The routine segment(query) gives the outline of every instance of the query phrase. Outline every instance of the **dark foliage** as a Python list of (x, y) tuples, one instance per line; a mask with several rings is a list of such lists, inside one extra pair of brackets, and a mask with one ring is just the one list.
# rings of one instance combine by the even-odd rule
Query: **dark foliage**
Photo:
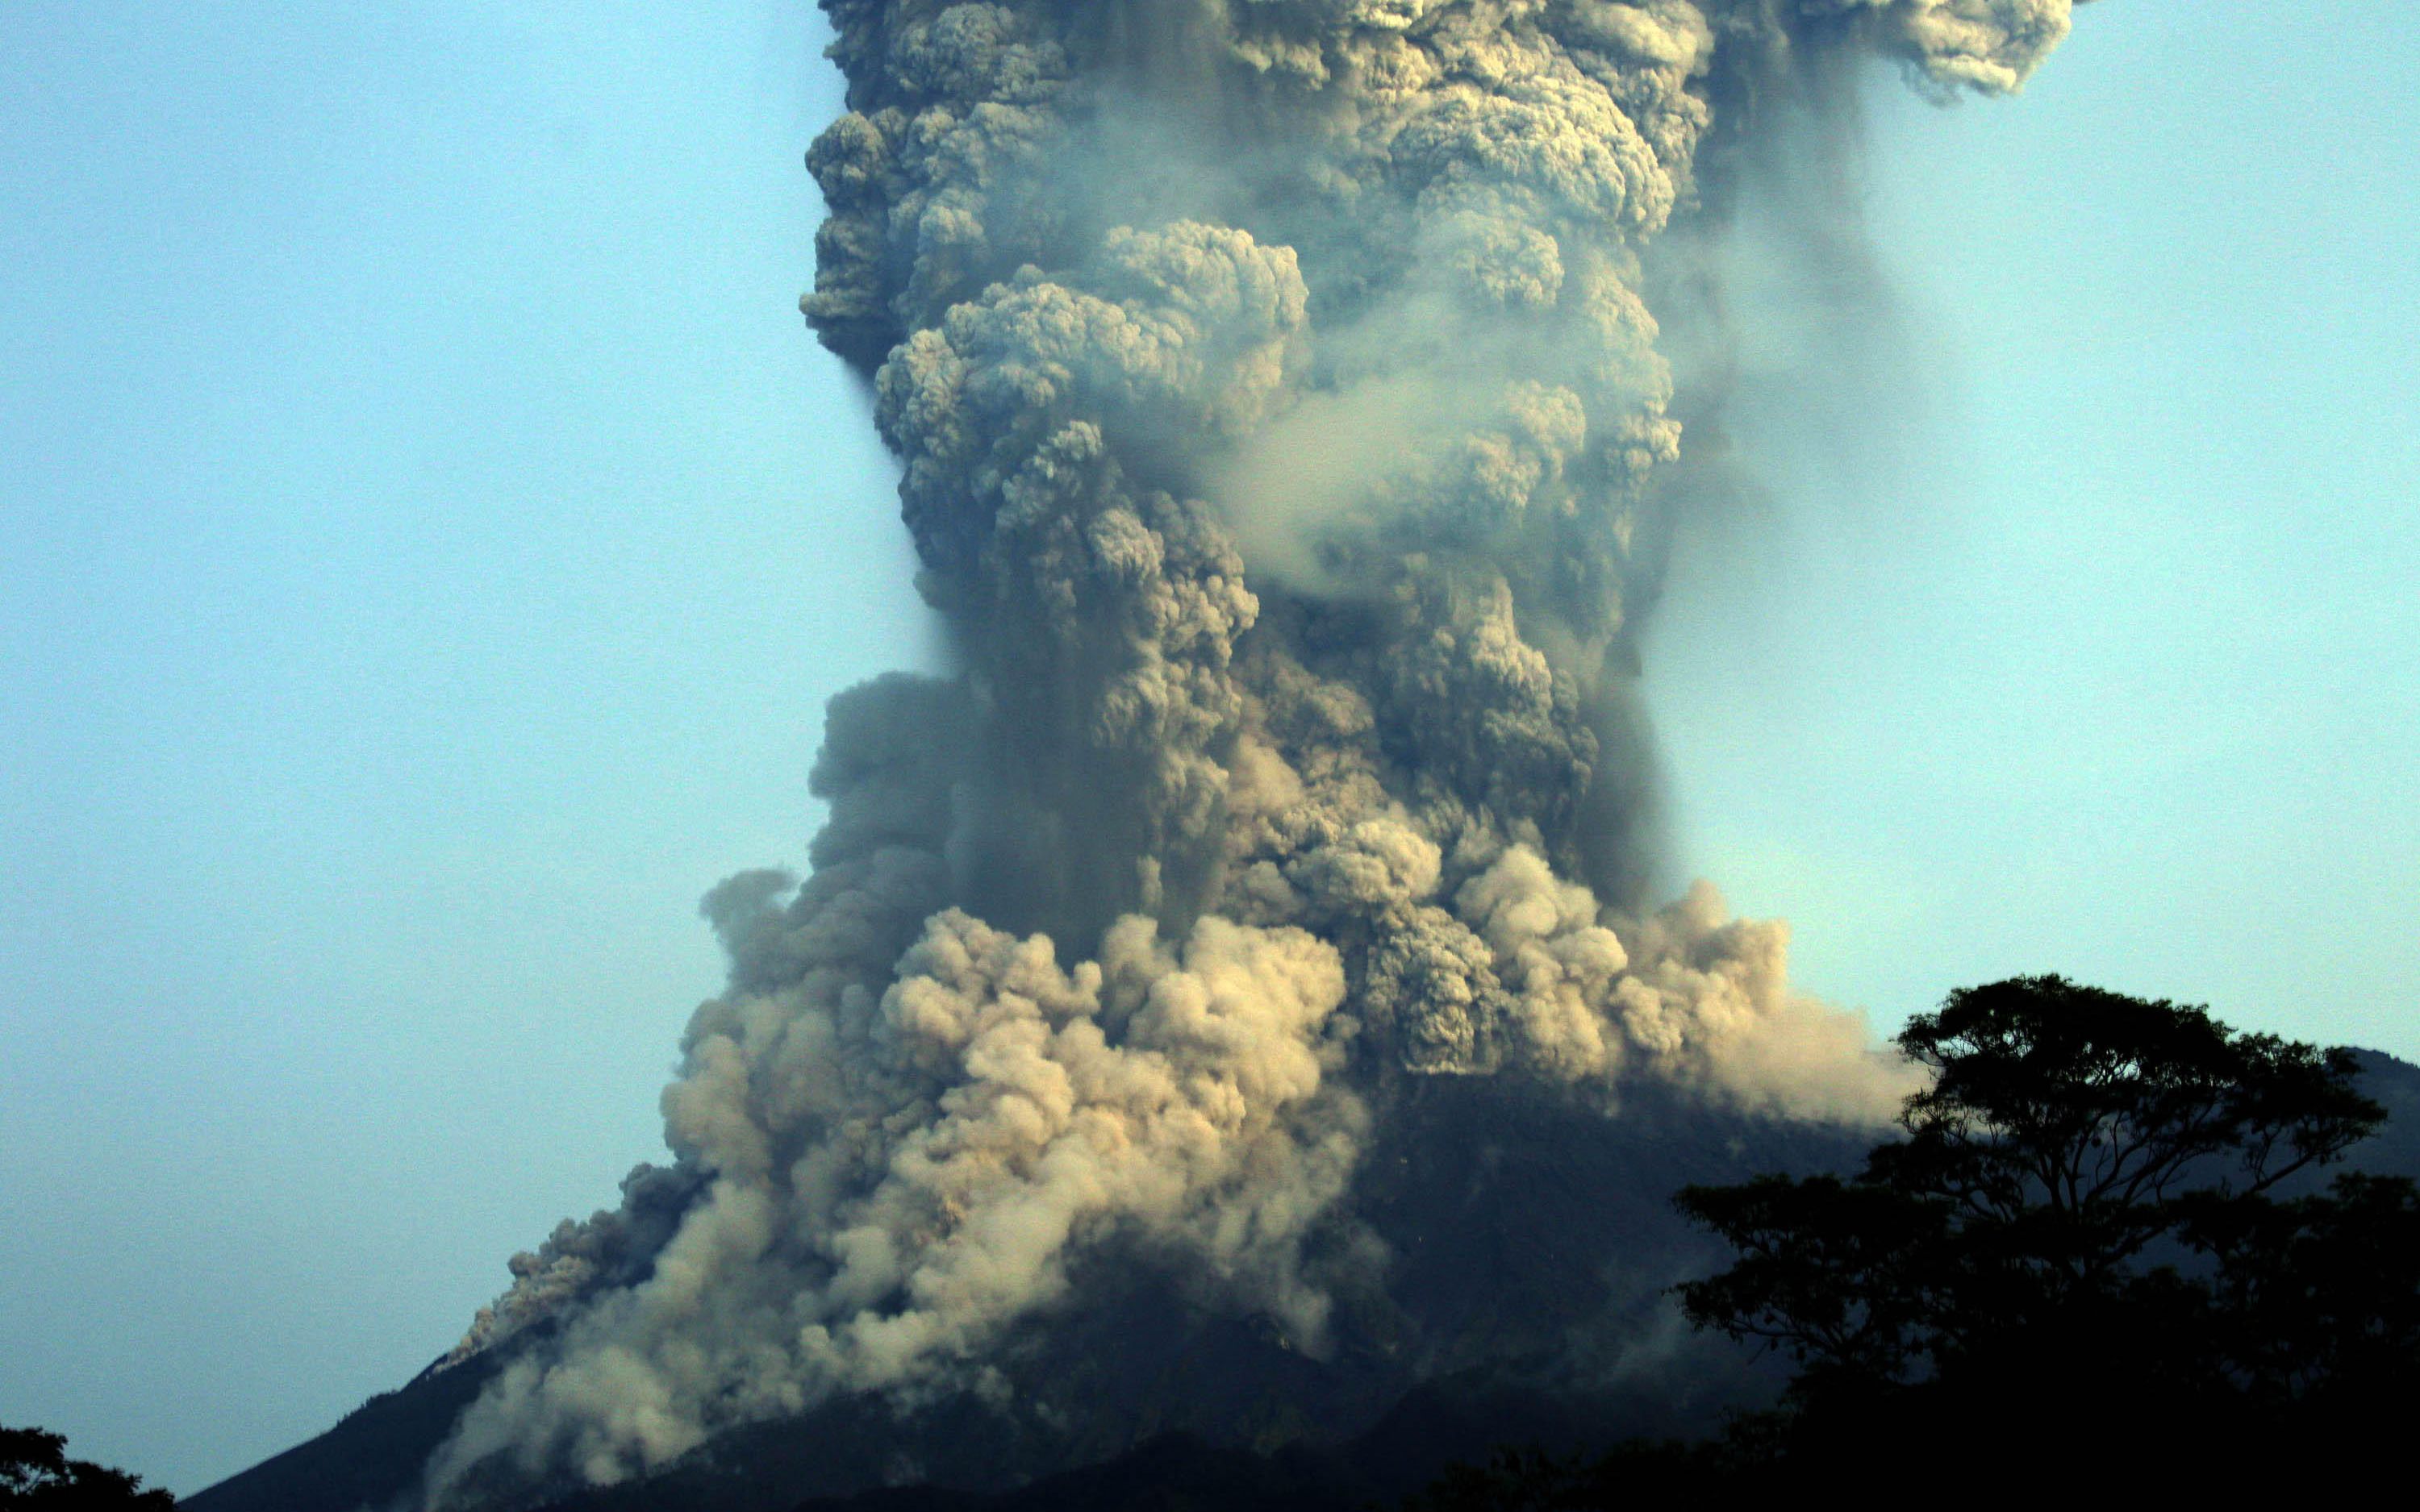
[(0, 1508), (9, 1512), (171, 1512), (176, 1499), (165, 1489), (143, 1489), (138, 1475), (65, 1456), (66, 1438), (39, 1428), (0, 1427)]
[(2386, 1111), (2357, 1089), (2355, 1056), (2226, 1029), (2201, 1009), (2137, 999), (2041, 976), (1962, 991), (1908, 1026), (1899, 1042), (1937, 1076), (1902, 1112), (1903, 1138), (1876, 1147), (1855, 1179), (1764, 1177), (1742, 1185), (1684, 1189), (1679, 1206), (1736, 1248), (1730, 1269), (1678, 1289), (1699, 1325), (1779, 1348), (1801, 1366), (1780, 1412), (1744, 1421), (1712, 1455), (1737, 1475), (1763, 1467), (1847, 1473), (1875, 1452), (1953, 1458), (2017, 1444), (2005, 1476), (2056, 1483), (2085, 1461), (2150, 1474), (2236, 1478), (2378, 1448), (2386, 1415), (2420, 1394), (2420, 1197), (2402, 1177), (2343, 1175), (2327, 1190), (2279, 1195), (2376, 1132)]
[[(2241, 1490), (2294, 1461), (2316, 1485), (2401, 1442), (2378, 1422), (2410, 1403), (2419, 1219), (2402, 1175), (2420, 1170), (2420, 1071), (2373, 1054), (2350, 1081), (2344, 1057), (2227, 1032), (2202, 1014), (2056, 984), (2071, 1007), (2143, 1007), (2130, 1053), (2110, 1026), (1996, 1026), (1962, 1007), (2041, 1008), (2040, 992), (1960, 994), (1937, 1017), (1934, 1161), (1999, 1129), (2074, 1130), (2095, 1105), (2139, 1125), (2180, 1119), (2194, 1135), (2102, 1145), (2071, 1135), (2058, 1189), (2100, 1250), (2034, 1216), (2012, 1229), (2042, 1253), (1985, 1256), (1940, 1273), (1962, 1232), (1981, 1246), (1993, 1194), (2037, 1176), (1999, 1148), (1983, 1150), (1994, 1183), (1948, 1218), (1877, 1175), (1862, 1139), (1639, 1098), (1620, 1120), (1514, 1099), (1462, 1079), (1417, 1086), (1361, 1174), (1354, 1205), (1394, 1252), (1384, 1300), (1396, 1328), (1315, 1364), (1242, 1325), (1211, 1327), (1165, 1297), (1087, 1276), (1088, 1307), (1035, 1332), (1025, 1376), (1085, 1433), (1053, 1437), (963, 1405), (896, 1421), (858, 1402), (728, 1435), (661, 1476), (600, 1491), (560, 1491), (551, 1512), (1112, 1512), (1391, 1507), (1421, 1487), (1419, 1512), (1558, 1512), (1672, 1493), (1698, 1503), (1834, 1489), (1867, 1497), (1956, 1487), (1965, 1501), (2048, 1489), (2103, 1502), (2120, 1491)], [(1666, 1196), (1693, 1181), (1798, 1247), (1770, 1291), (1833, 1357), (1863, 1363), (1825, 1374), (1809, 1350), (1785, 1412), (1740, 1416), (1722, 1433), (1720, 1409), (1781, 1389), (1788, 1349), (1748, 1374), (1710, 1336), (1616, 1398), (1580, 1391), (1553, 1342), (1637, 1328), (1671, 1278), (1724, 1264), (1719, 1242), (1681, 1227)], [(377, 1399), (332, 1432), (192, 1500), (196, 1512), (375, 1505), (403, 1488), (493, 1362), (483, 1360)], [(1958, 1087), (2023, 1088), (2025, 1057), (2086, 1087), (2016, 1105), (2035, 1120), (1955, 1119)], [(2002, 1306), (2026, 1276), (2072, 1295), (2066, 1312), (2032, 1297), (2029, 1328), (2000, 1320), (1948, 1330), (1926, 1305)], [(2302, 1088), (2301, 1100), (2238, 1095), (2242, 1068)], [(2127, 1185), (2162, 1216), (2102, 1211)], [(2321, 1181), (2327, 1154), (2375, 1175)], [(2071, 1281), (2089, 1272), (2135, 1314)], [(1542, 1445), (1487, 1461), (1491, 1444)], [(2395, 1118), (2350, 1147), (2378, 1110)], [(1882, 1164), (1921, 1169), (1920, 1150)], [(1969, 1040), (1994, 1059), (1968, 1065)]]
[(1459, 1467), (1406, 1504), (1406, 1512), (1573, 1512), (1670, 1493), (1723, 1502), (1955, 1487), (1961, 1501), (2057, 1495), (2093, 1502), (2317, 1490), (2399, 1458), (2401, 1417), (2420, 1396), (2420, 1198), (2405, 1175), (2347, 1173), (2321, 1189), (2317, 1171), (2360, 1149), (2373, 1165), (2410, 1166), (2410, 1149), (2375, 1137), (2388, 1115), (2357, 1076), (2404, 1108), (2415, 1101), (2393, 1063), (2226, 1029), (2199, 1009), (2137, 999), (2041, 976), (1958, 992), (1899, 1039), (1936, 1077), (1903, 1108), (1900, 1137), (1873, 1149), (1856, 1177), (1766, 1175), (1738, 1185), (1686, 1187), (1677, 1205), (1734, 1247), (1729, 1270), (1676, 1288), (1699, 1325), (1780, 1351), (1799, 1367), (1777, 1410), (1737, 1416), (1723, 1435), (1695, 1443), (1633, 1443), (1599, 1458), (1502, 1450), (1485, 1468)]
[(2385, 1118), (2355, 1087), (2352, 1054), (2228, 1031), (2199, 1009), (2131, 998), (2046, 976), (1954, 993), (1940, 1012), (1913, 1020), (1899, 1042), (1937, 1075), (1900, 1116), (1905, 1138), (1877, 1147), (1855, 1180), (1764, 1178), (1739, 1186), (1685, 1188), (1679, 1206), (1738, 1250), (1730, 1271), (1679, 1288), (1692, 1319), (1739, 1338), (1773, 1341), (1800, 1364), (1799, 1397), (1842, 1386), (1902, 1385), (2086, 1359), (2178, 1388), (2238, 1390), (2266, 1398), (2301, 1399), (2342, 1369), (2377, 1366), (2381, 1318), (2408, 1316), (2411, 1300), (2319, 1282), (2290, 1288), (2285, 1272), (2319, 1276), (2381, 1255), (2412, 1211), (2409, 1183), (2359, 1178), (2321, 1195), (2279, 1202), (2271, 1190), (2307, 1167), (2337, 1160)]

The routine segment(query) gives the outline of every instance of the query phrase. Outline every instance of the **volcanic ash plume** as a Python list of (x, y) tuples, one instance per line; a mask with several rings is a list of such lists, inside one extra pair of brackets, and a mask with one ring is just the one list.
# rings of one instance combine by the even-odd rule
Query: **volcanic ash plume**
[(728, 1427), (799, 1412), (841, 1392), (1010, 1394), (985, 1347), (1068, 1294), (1073, 1263), (1112, 1245), (1319, 1350), (1358, 1154), (1404, 1086), (1436, 1075), (1513, 1077), (1616, 1113), (1622, 1088), (1649, 1077), (1739, 1110), (1855, 1121), (1893, 1108), (1908, 1073), (1872, 1052), (1861, 1023), (1789, 992), (1781, 925), (1730, 920), (1711, 888), (1649, 907), (1652, 798), (1632, 639), (1682, 493), (1662, 486), (1684, 442), (1649, 298), (1659, 234), (1677, 217), (1714, 222), (1699, 147), (1742, 137), (1813, 60), (1880, 51), (1935, 85), (2012, 90), (2067, 31), (2068, 0), (826, 0), (850, 106), (808, 155), (830, 208), (805, 315), (825, 344), (869, 378), (930, 601), (953, 631), (958, 675), (885, 678), (835, 700), (812, 786), (830, 809), (805, 882), (757, 872), (725, 882), (705, 905), (733, 961), (728, 991), (697, 1011), (662, 1105), (674, 1164), (633, 1173), (620, 1210), (558, 1228), (456, 1352), (518, 1343), (430, 1469), (433, 1504), (497, 1467), (611, 1481), (657, 1467)]

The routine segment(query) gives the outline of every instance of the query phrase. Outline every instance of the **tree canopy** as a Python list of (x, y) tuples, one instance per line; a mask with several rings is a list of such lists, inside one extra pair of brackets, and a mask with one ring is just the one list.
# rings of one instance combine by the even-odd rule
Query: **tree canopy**
[(2378, 1128), (2385, 1113), (2358, 1090), (2351, 1054), (2226, 1028), (2200, 1008), (2134, 998), (2047, 975), (1962, 990), (1907, 1026), (1898, 1043), (1934, 1075), (1902, 1108), (1899, 1137), (1877, 1146), (1854, 1177), (1761, 1178), (1740, 1185), (1685, 1189), (1679, 1206), (1738, 1251), (1730, 1270), (1679, 1288), (1685, 1312), (1699, 1325), (1781, 1349), (1799, 1367), (1781, 1413), (1749, 1426), (1773, 1451), (1810, 1461), (1824, 1443), (1854, 1443), (1870, 1421), (2030, 1432), (2040, 1455), (2118, 1452), (2125, 1443), (2194, 1442), (2222, 1458), (2353, 1435), (2420, 1385), (2420, 1204), (2409, 1180), (2350, 1174), (2319, 1191), (2312, 1175)]
[(9, 1512), (172, 1512), (176, 1499), (166, 1489), (142, 1489), (140, 1479), (132, 1473), (66, 1457), (66, 1439), (60, 1434), (35, 1427), (14, 1428), (0, 1427), (0, 1508)]
[(1664, 1492), (1762, 1497), (1817, 1491), (1998, 1501), (2023, 1489), (2110, 1501), (2120, 1495), (2242, 1494), (2288, 1480), (2309, 1489), (2355, 1465), (2393, 1465), (2420, 1384), (2420, 1198), (2409, 1180), (2355, 1172), (2318, 1180), (2386, 1118), (2360, 1088), (2352, 1054), (2227, 1028), (2201, 1008), (2141, 999), (2042, 975), (1960, 990), (1897, 1037), (1901, 1050), (1933, 1073), (1856, 1173), (1685, 1188), (1676, 1203), (1736, 1251), (1727, 1271), (1677, 1288), (1685, 1314), (1699, 1326), (1781, 1351), (1797, 1368), (1776, 1410), (1744, 1415), (1711, 1443), (1631, 1443), (1604, 1458), (1563, 1460), (1517, 1450), (1450, 1474), (1411, 1504), (1414, 1512), (1541, 1512), (1626, 1505)]

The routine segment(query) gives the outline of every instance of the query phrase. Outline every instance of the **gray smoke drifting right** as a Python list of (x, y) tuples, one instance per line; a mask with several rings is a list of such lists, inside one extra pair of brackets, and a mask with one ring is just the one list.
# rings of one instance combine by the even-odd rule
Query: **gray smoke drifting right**
[(869, 380), (930, 603), (950, 627), (956, 675), (885, 678), (835, 700), (812, 786), (830, 808), (806, 878), (738, 876), (706, 903), (733, 960), (728, 990), (697, 1011), (663, 1107), (673, 1163), (633, 1174), (619, 1210), (556, 1231), (457, 1354), (520, 1343), (429, 1469), (431, 1505), (499, 1468), (609, 1482), (657, 1467), (733, 1426), (799, 1412), (839, 1393), (1012, 1392), (985, 1351), (1012, 1323), (1068, 1301), (1072, 1261), (1115, 1240), (1216, 1306), (1273, 1315), (1315, 1353), (1338, 1268), (1386, 1260), (1329, 1240), (1373, 1129), (1407, 1078), (1515, 1077), (1616, 1115), (1640, 1078), (1778, 1118), (1878, 1120), (1912, 1085), (1857, 1019), (1791, 992), (1781, 924), (1733, 920), (1710, 887), (1657, 907), (1654, 759), (1637, 702), (1639, 616), (1654, 597), (1691, 442), (1657, 318), (1688, 318), (1694, 347), (1720, 347), (1702, 270), (1664, 251), (1720, 236), (1720, 171), (1782, 107), (1826, 109), (1819, 81), (1875, 54), (1901, 60), (1925, 88), (2012, 91), (2068, 31), (2069, 0), (827, 0), (850, 106), (808, 156), (830, 207), (805, 316), (825, 344)]

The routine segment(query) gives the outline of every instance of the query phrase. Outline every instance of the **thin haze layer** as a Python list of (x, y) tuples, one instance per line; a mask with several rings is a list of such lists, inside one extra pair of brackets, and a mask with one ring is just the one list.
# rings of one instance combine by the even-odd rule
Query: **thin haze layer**
[(1652, 770), (1633, 702), (1635, 613), (1652, 597), (1684, 438), (1651, 301), (1657, 239), (1677, 215), (1711, 224), (1699, 149), (1755, 131), (1760, 106), (1820, 59), (1882, 50), (1934, 86), (2013, 90), (2067, 31), (2069, 0), (827, 0), (851, 106), (808, 157), (830, 207), (805, 315), (826, 345), (869, 378), (930, 600), (954, 631), (961, 675), (885, 678), (835, 700), (812, 785), (831, 808), (803, 886), (772, 872), (733, 878), (706, 903), (734, 963), (728, 991), (698, 1010), (663, 1105), (674, 1164), (633, 1173), (619, 1210), (558, 1228), (456, 1352), (465, 1358), (548, 1319), (469, 1412), (430, 1470), (435, 1504), (484, 1463), (611, 1481), (659, 1465), (730, 1426), (803, 1411), (839, 1391), (1009, 1390), (983, 1359), (1004, 1327), (1063, 1298), (1073, 1257), (1115, 1237), (1237, 1309), (1272, 1313), (1316, 1350), (1328, 1306), (1304, 1237), (1344, 1200), (1370, 1126), (1405, 1076), (1517, 1076), (1614, 1105), (1624, 1078), (1655, 1077), (1752, 1112), (1862, 1120), (1894, 1107), (1908, 1072), (1872, 1051), (1861, 1023), (1789, 992), (1783, 925), (1730, 920), (1711, 888), (1648, 908)]

